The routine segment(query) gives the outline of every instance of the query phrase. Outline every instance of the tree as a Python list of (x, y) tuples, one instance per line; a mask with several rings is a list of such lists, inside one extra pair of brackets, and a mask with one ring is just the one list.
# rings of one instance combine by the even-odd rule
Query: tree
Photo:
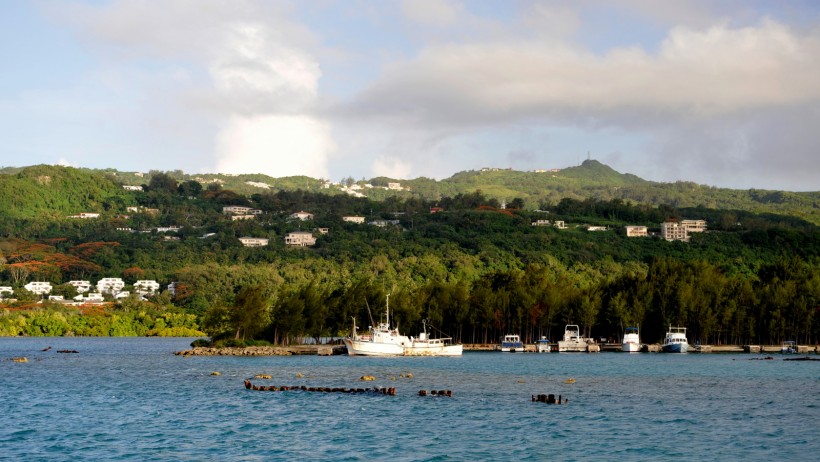
[(151, 178), (148, 185), (148, 191), (167, 192), (173, 194), (177, 193), (178, 186), (177, 185), (177, 181), (169, 175), (165, 173), (156, 173)]
[(230, 317), (230, 321), (232, 326), (235, 331), (235, 339), (245, 339), (253, 336), (264, 328), (270, 322), (269, 301), (266, 296), (264, 288), (258, 285), (242, 287), (236, 297), (234, 305), (231, 310)]

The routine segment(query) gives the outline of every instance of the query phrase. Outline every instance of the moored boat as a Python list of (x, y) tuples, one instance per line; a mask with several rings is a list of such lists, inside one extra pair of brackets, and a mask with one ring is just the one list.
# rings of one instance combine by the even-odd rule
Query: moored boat
[(543, 336), (538, 340), (536, 342), (536, 352), (540, 353), (547, 352), (551, 352), (551, 346), (547, 337)]
[(638, 352), (641, 350), (641, 346), (639, 334), (639, 329), (636, 327), (627, 327), (625, 331), (622, 343), (622, 352)]
[(792, 341), (784, 341), (782, 344), (780, 351), (781, 354), (794, 354), (798, 352), (797, 349), (796, 342)]
[(686, 327), (673, 327), (670, 325), (669, 330), (666, 334), (662, 346), (662, 352), (675, 353), (688, 353), (688, 341), (686, 335)]
[(558, 342), (558, 352), (585, 352), (589, 351), (589, 344), (595, 342), (591, 339), (585, 338), (580, 335), (580, 329), (578, 325), (566, 325), (563, 340)]
[(502, 339), (500, 348), (502, 352), (522, 352), (525, 350), (523, 342), (520, 340), (520, 336), (515, 334), (508, 334)]
[(350, 356), (362, 355), (367, 356), (462, 356), (463, 346), (452, 342), (452, 338), (429, 338), (426, 329), (426, 321), (423, 321), (425, 330), (416, 337), (409, 337), (405, 335), (401, 335), (398, 328), (391, 328), (389, 320), (389, 294), (384, 319), (376, 327), (371, 326), (369, 335), (359, 335), (356, 329), (355, 318), (351, 335), (343, 339), (345, 345)]

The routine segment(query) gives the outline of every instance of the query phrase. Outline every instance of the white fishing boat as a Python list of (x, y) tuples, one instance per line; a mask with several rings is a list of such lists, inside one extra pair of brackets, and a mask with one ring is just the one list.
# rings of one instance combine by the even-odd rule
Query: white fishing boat
[(378, 356), (462, 356), (463, 345), (453, 343), (451, 338), (429, 338), (426, 329), (426, 321), (424, 321), (424, 331), (417, 337), (410, 337), (400, 334), (398, 327), (391, 329), (389, 319), (389, 303), (387, 303), (384, 318), (376, 327), (371, 326), (368, 335), (358, 335), (354, 318), (352, 334), (348, 337), (343, 339), (349, 355)]
[(591, 339), (585, 338), (580, 335), (580, 329), (578, 325), (566, 325), (563, 340), (558, 342), (558, 352), (585, 352), (589, 351), (589, 344), (595, 342)]
[(520, 336), (515, 334), (508, 334), (502, 339), (500, 348), (502, 352), (524, 352), (525, 350), (523, 342), (520, 340)]
[(688, 353), (688, 341), (686, 335), (686, 327), (673, 327), (670, 325), (669, 330), (666, 334), (662, 346), (662, 352), (675, 353)]
[(792, 341), (784, 341), (781, 346), (780, 353), (783, 354), (793, 354), (798, 352), (796, 342)]
[(538, 340), (536, 342), (536, 352), (540, 353), (547, 352), (551, 352), (551, 346), (548, 338), (543, 336)]
[(625, 331), (622, 343), (622, 352), (639, 352), (641, 348), (639, 333), (639, 329), (636, 327), (627, 327)]

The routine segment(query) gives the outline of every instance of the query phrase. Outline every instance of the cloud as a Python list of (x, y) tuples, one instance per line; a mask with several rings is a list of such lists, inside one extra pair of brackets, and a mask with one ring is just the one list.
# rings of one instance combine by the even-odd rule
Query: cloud
[[(199, 162), (200, 169), (230, 172), (327, 175), (327, 158), (334, 145), (328, 123), (317, 116), (318, 82), (322, 75), (319, 63), (310, 52), (314, 40), (312, 34), (291, 18), (289, 4), (241, 0), (237, 2), (176, 0), (164, 1), (161, 6), (137, 0), (117, 0), (108, 4), (73, 6), (69, 15), (88, 42), (97, 49), (105, 65), (118, 70), (115, 75), (142, 92), (143, 104), (129, 109), (144, 112), (136, 118), (150, 124), (145, 131), (173, 138), (174, 129), (162, 130), (160, 126), (174, 127), (185, 126), (176, 136), (215, 140), (210, 153), (213, 162)], [(137, 77), (121, 70), (135, 68)]]
[(420, 24), (441, 27), (452, 25), (463, 12), (463, 5), (459, 2), (444, 0), (403, 0), (401, 4), (401, 10), (405, 17), (411, 21)]
[(305, 175), (317, 178), (328, 178), (327, 156), (335, 147), (328, 126), (309, 117), (297, 116), (267, 115), (263, 116), (234, 116), (217, 135), (216, 150), (218, 160), (217, 171), (228, 173), (266, 173), (275, 177)]

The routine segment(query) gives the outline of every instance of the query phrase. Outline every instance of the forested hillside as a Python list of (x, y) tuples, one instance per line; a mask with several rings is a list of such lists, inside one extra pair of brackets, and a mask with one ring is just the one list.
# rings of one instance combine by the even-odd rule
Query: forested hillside
[[(820, 234), (816, 225), (799, 217), (808, 213), (778, 214), (708, 206), (693, 199), (658, 206), (616, 198), (561, 198), (530, 209), (521, 197), (501, 200), (476, 189), (428, 198), (403, 190), (379, 200), (352, 196), (308, 182), (306, 189), (270, 189), (246, 195), (217, 182), (201, 182), (155, 171), (144, 180), (145, 191), (125, 191), (118, 185), (124, 174), (40, 166), (0, 176), (4, 204), (0, 216), (0, 285), (14, 286), (17, 302), (6, 303), (0, 319), (1, 335), (98, 334), (161, 335), (199, 328), (216, 338), (263, 339), (279, 343), (346, 334), (353, 316), (364, 326), (380, 311), (388, 292), (399, 325), (411, 333), (421, 328), (421, 319), (465, 342), (492, 342), (505, 333), (518, 332), (528, 340), (561, 334), (565, 323), (579, 323), (588, 335), (618, 338), (626, 325), (641, 325), (646, 341), (658, 341), (669, 324), (689, 326), (690, 340), (706, 343), (776, 343), (787, 338), (814, 344), (820, 337)], [(33, 304), (38, 299), (20, 288), (30, 281), (50, 281), (58, 294), (74, 296), (68, 280), (97, 280), (103, 277), (122, 277), (128, 285), (149, 278), (177, 288), (142, 302), (132, 298), (89, 313), (56, 303)], [(642, 225), (656, 233), (662, 220), (708, 219), (709, 232), (693, 235), (690, 242), (668, 242), (656, 236), (626, 238), (623, 225)], [(646, 186), (645, 181), (589, 162), (565, 174), (592, 188), (590, 175), (600, 178), (601, 191), (617, 179), (622, 189)], [(523, 175), (505, 186), (522, 194), (528, 176), (543, 173), (467, 172), (450, 180), (475, 186), (482, 175)], [(312, 247), (286, 247), (284, 235), (298, 230), (313, 232), (317, 240)], [(234, 220), (221, 209), (229, 205), (249, 206), (261, 212), (251, 219)], [(267, 247), (245, 248), (237, 238), (245, 236), (270, 238)], [(386, 227), (344, 222), (346, 215), (364, 216), (367, 222), (386, 219)], [(567, 229), (532, 225), (536, 220), (564, 221)], [(300, 209), (314, 214), (308, 222), (289, 217)], [(80, 212), (99, 212), (97, 219), (66, 218)], [(586, 225), (607, 226), (607, 231), (588, 231)], [(50, 196), (56, 205), (34, 204)]]

